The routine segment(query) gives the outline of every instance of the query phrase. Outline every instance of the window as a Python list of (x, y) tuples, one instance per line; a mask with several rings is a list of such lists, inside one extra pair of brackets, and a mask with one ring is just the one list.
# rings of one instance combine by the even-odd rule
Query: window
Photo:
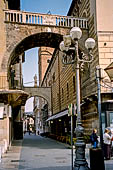
[(50, 79), (48, 84), (49, 84), (50, 87), (52, 84), (51, 80)]
[(73, 94), (75, 91), (75, 76), (73, 76)]
[(67, 98), (69, 98), (69, 86), (67, 82)]
[(83, 18), (87, 18), (87, 9), (84, 9), (83, 12), (82, 16)]
[(54, 84), (55, 81), (55, 72), (54, 72), (52, 77), (53, 81)]
[(47, 78), (45, 81), (45, 85), (47, 88)]
[(64, 100), (64, 91), (62, 87), (62, 103)]
[(57, 93), (57, 104), (59, 107), (59, 101), (60, 97), (59, 99), (59, 93)]

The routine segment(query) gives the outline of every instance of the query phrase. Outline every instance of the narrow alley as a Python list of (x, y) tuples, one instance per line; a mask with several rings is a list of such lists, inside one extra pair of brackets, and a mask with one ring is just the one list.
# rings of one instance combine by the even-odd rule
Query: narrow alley
[[(26, 133), (23, 140), (15, 140), (13, 143), (13, 144), (7, 153), (4, 154), (2, 160), (0, 164), (0, 170), (46, 170), (72, 170), (71, 163), (71, 150), (69, 145), (65, 144), (49, 138), (43, 137), (39, 135), (37, 136), (33, 134), (29, 135), (30, 134)], [(112, 170), (113, 168), (113, 158), (110, 159), (112, 160), (106, 161), (105, 162), (105, 170)], [(90, 168), (89, 153), (89, 148), (87, 144), (85, 155), (86, 153), (86, 158), (89, 165)], [(74, 156), (73, 161), (75, 158)]]

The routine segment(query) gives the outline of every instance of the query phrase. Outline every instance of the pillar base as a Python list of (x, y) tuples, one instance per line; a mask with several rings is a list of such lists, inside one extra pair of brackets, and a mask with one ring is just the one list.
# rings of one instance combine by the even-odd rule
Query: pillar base
[(90, 170), (90, 167), (89, 169), (88, 164), (86, 160), (84, 160), (86, 159), (82, 160), (78, 159), (80, 160), (75, 159), (74, 170)]
[(85, 147), (86, 145), (83, 138), (84, 130), (84, 128), (82, 127), (80, 122), (78, 122), (78, 127), (77, 125), (76, 132), (77, 140), (75, 144), (76, 152), (75, 150), (76, 156), (74, 164), (74, 170), (90, 170), (90, 167), (89, 169), (88, 164), (85, 157)]

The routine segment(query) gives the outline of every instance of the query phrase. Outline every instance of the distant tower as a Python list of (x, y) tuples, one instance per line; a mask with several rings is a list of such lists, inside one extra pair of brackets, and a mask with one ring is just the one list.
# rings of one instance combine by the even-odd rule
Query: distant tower
[(39, 58), (38, 63), (39, 77), (39, 87), (41, 84), (43, 79), (47, 68), (49, 64), (49, 62), (51, 59), (52, 55), (54, 51), (54, 48), (46, 47), (40, 47), (38, 53)]
[(34, 80), (34, 87), (37, 87), (37, 75), (35, 73)]

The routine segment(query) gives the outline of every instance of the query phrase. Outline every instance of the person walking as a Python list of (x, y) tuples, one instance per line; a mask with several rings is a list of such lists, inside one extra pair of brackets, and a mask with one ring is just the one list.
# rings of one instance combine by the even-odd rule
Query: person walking
[(106, 128), (104, 132), (103, 138), (104, 142), (104, 156), (106, 160), (110, 160), (111, 154), (111, 142), (112, 138), (109, 134), (109, 129)]
[(90, 140), (93, 148), (97, 148), (98, 144), (98, 138), (97, 133), (97, 129), (93, 129), (93, 131), (90, 137)]

